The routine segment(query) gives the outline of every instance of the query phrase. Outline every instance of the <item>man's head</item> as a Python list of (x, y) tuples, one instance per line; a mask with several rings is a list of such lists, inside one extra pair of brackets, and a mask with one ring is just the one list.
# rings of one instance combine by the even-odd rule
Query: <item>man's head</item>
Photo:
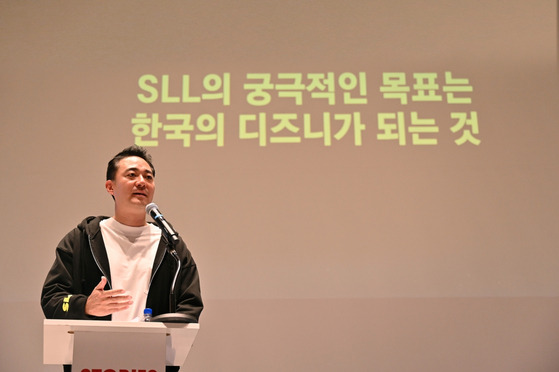
[(145, 209), (146, 205), (152, 202), (155, 191), (155, 171), (151, 162), (151, 158), (143, 148), (137, 146), (133, 146), (123, 150), (118, 154), (109, 162), (107, 170), (107, 179), (105, 184), (107, 192), (112, 196), (115, 201), (115, 218), (120, 222), (132, 226), (138, 226), (145, 223)]

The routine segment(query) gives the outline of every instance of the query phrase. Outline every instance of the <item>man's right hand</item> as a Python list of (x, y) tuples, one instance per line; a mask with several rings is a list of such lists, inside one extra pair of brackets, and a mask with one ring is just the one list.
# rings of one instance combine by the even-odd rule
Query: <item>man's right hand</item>
[(132, 297), (126, 294), (125, 290), (122, 289), (104, 290), (107, 280), (103, 275), (100, 282), (93, 290), (87, 300), (85, 308), (85, 313), (89, 315), (100, 317), (109, 315), (113, 313), (127, 309), (133, 304)]

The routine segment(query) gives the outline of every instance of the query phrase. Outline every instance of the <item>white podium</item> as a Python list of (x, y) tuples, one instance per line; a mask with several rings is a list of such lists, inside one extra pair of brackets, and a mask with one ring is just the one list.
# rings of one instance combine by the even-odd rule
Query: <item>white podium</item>
[(43, 352), (43, 363), (60, 365), (67, 364), (73, 364), (73, 371), (139, 370), (165, 372), (165, 365), (182, 367), (191, 348), (199, 328), (199, 323), (126, 322), (107, 321), (73, 320), (60, 320), (44, 319)]

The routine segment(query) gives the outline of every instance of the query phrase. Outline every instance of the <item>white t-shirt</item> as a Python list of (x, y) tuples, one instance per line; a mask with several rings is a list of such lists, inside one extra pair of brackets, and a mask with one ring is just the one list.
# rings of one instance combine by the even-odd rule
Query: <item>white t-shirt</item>
[(108, 257), (110, 268), (112, 289), (123, 289), (132, 296), (133, 304), (126, 310), (117, 312), (112, 314), (112, 321), (133, 321), (142, 319), (147, 297), (154, 259), (161, 236), (161, 230), (156, 226), (149, 224), (145, 226), (137, 227), (128, 226), (120, 223), (111, 217), (100, 222), (101, 231)]

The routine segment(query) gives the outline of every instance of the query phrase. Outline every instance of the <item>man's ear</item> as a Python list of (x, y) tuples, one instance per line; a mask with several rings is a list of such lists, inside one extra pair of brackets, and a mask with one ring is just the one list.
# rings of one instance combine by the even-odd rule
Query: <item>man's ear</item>
[(114, 196), (114, 191), (113, 184), (112, 180), (107, 180), (105, 184), (106, 189), (108, 193)]

